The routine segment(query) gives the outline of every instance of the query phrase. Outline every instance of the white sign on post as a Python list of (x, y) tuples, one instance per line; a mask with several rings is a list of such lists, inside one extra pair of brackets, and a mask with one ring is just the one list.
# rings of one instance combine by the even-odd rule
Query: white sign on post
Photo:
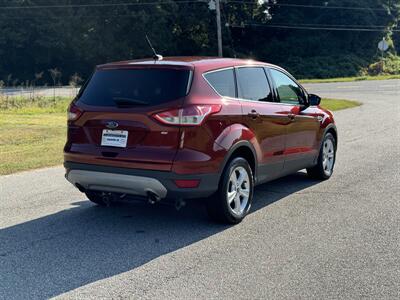
[(389, 45), (387, 41), (383, 39), (383, 40), (378, 43), (378, 49), (383, 52), (387, 51), (389, 47)]

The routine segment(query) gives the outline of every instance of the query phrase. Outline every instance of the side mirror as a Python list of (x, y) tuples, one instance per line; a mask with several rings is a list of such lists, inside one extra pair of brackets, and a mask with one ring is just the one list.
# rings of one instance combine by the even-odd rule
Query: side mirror
[(321, 101), (321, 97), (318, 96), (314, 94), (310, 94), (308, 97), (308, 99), (310, 106), (316, 106), (320, 105)]
[(299, 100), (299, 107), (300, 111), (304, 111), (305, 110), (310, 106), (309, 99), (304, 93)]

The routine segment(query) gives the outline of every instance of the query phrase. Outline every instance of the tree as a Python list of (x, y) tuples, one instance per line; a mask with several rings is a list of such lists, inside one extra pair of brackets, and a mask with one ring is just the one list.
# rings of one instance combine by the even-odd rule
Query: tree
[[(155, 48), (163, 55), (216, 55), (217, 51), (215, 20), (215, 12), (209, 10), (207, 1), (189, 3), (170, 0), (160, 0), (158, 5), (140, 5), (141, 1), (110, 0), (0, 0), (0, 7), (21, 6), (58, 6), (58, 8), (0, 9), (0, 79), (12, 83), (6, 78), (9, 73), (23, 81), (33, 79), (33, 74), (56, 67), (63, 72), (64, 84), (68, 84), (68, 79), (77, 72), (85, 79), (90, 75), (95, 65), (111, 61), (148, 57), (152, 54), (145, 41), (145, 34), (149, 35)], [(400, 42), (399, 33), (393, 30), (398, 28), (400, 9), (398, 0), (265, 0), (262, 4), (257, 0), (247, 0), (243, 2), (222, 1), (222, 23), (229, 25), (223, 28), (224, 55), (259, 59), (282, 65), (301, 77), (325, 77), (355, 75), (363, 68), (377, 60), (376, 44), (384, 36), (392, 40), (394, 47), (390, 50), (395, 54)], [(355, 25), (364, 28), (379, 28), (379, 32), (290, 29), (266, 27), (274, 24), (285, 24), (294, 25), (309, 24), (316, 27), (350, 27)], [(383, 10), (356, 10), (317, 8), (312, 6), (338, 6), (371, 7)], [(40, 80), (40, 84), (54, 81), (47, 71)], [(70, 7), (74, 5), (87, 3), (104, 5), (92, 7)], [(136, 5), (103, 6), (128, 2)], [(284, 6), (293, 4), (306, 6), (302, 7)]]

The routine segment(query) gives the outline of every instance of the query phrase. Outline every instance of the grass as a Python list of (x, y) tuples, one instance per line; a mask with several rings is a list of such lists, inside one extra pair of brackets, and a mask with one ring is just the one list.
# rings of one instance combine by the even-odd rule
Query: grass
[(9, 174), (19, 171), (55, 165), (60, 164), (62, 160), (62, 150), (65, 142), (66, 130), (66, 122), (65, 113), (55, 113), (49, 114), (45, 113), (31, 114), (18, 113), (18, 112), (7, 113), (1, 112), (0, 115), (0, 175)]
[(65, 142), (66, 132), (66, 109), (71, 99), (64, 97), (58, 97), (54, 100), (52, 97), (31, 99), (20, 97), (0, 97), (0, 175), (8, 174), (20, 171), (37, 168), (56, 165), (62, 163), (62, 150)]
[(377, 76), (369, 76), (349, 77), (334, 78), (322, 79), (304, 79), (299, 81), (304, 84), (311, 83), (325, 83), (346, 82), (353, 82), (357, 81), (374, 80), (383, 80), (396, 79), (400, 79), (400, 75), (381, 75)]
[[(11, 99), (0, 98), (0, 175), (4, 175), (26, 170), (57, 165), (61, 164), (63, 160), (63, 148), (66, 137), (66, 110), (70, 100), (69, 98), (56, 98), (55, 102), (53, 98), (41, 98), (33, 101), (21, 98)], [(321, 105), (323, 107), (332, 110), (336, 110), (348, 108), (360, 105), (360, 103), (354, 101), (331, 99), (323, 99)]]
[(333, 99), (326, 98), (322, 99), (320, 106), (324, 108), (332, 111), (336, 111), (351, 108), (356, 107), (362, 105), (361, 103), (356, 101), (351, 100), (337, 99)]
[(0, 114), (5, 112), (9, 113), (28, 114), (34, 114), (57, 113), (65, 113), (68, 106), (72, 99), (73, 98), (67, 97), (37, 97), (33, 98), (21, 96), (3, 97), (0, 96)]

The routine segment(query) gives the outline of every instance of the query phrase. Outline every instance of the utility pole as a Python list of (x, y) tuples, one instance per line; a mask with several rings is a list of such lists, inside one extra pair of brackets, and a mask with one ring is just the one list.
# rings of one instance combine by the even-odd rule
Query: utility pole
[(221, 0), (215, 0), (216, 17), (217, 29), (218, 48), (218, 56), (221, 57), (223, 56), (222, 43), (222, 37), (221, 20), (220, 1)]

